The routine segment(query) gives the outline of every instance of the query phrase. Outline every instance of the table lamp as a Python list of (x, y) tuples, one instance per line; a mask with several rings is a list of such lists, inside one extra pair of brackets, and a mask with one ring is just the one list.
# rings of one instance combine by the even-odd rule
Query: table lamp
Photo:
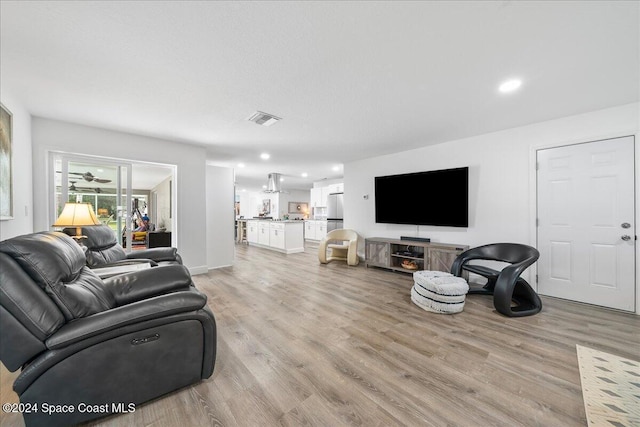
[(82, 226), (97, 225), (101, 224), (89, 203), (66, 203), (61, 214), (53, 225), (55, 227), (76, 227), (76, 235), (71, 237), (79, 241), (81, 239), (86, 237), (81, 234), (81, 230)]

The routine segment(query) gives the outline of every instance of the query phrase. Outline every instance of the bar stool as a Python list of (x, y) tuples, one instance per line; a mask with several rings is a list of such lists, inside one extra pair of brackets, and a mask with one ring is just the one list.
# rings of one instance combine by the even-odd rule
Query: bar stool
[(240, 220), (236, 221), (236, 239), (237, 243), (248, 243), (246, 233), (246, 221), (244, 220)]

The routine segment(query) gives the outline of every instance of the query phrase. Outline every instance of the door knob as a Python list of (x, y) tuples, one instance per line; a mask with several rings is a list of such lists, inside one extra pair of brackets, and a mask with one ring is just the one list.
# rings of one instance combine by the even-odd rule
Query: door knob
[(632, 237), (628, 235), (625, 235), (621, 236), (621, 239), (624, 241), (629, 241), (631, 238)]
[(622, 228), (627, 229), (631, 227), (631, 225), (629, 223), (625, 222), (626, 223), (622, 223), (621, 226)]

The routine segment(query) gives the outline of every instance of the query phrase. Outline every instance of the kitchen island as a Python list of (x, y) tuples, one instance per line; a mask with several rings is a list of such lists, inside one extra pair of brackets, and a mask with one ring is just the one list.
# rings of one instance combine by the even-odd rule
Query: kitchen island
[(304, 221), (300, 220), (275, 220), (255, 219), (246, 221), (246, 239), (249, 245), (261, 247), (285, 253), (286, 254), (304, 252), (304, 232), (303, 227)]

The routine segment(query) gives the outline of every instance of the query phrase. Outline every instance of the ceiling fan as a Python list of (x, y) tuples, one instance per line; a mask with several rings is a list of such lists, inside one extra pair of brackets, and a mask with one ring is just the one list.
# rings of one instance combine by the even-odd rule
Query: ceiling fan
[[(68, 172), (69, 175), (76, 175), (82, 177), (85, 181), (89, 182), (104, 183), (109, 183), (113, 181), (109, 179), (105, 179), (97, 177), (90, 172), (86, 171), (88, 172)], [(63, 173), (60, 171), (55, 171), (58, 173)]]
[(108, 190), (110, 189), (102, 189), (98, 187), (93, 188), (87, 187), (76, 187), (75, 185), (76, 181), (69, 181), (71, 185), (70, 185), (68, 190), (73, 192), (86, 193), (94, 192), (99, 194), (104, 193), (108, 194), (112, 194), (114, 193)]
[(98, 183), (109, 183), (113, 180), (108, 179), (104, 179), (94, 176), (90, 171), (89, 173), (88, 171), (83, 173), (79, 172), (69, 172), (69, 174), (77, 175), (82, 177), (85, 181), (89, 182), (93, 182), (94, 181)]

